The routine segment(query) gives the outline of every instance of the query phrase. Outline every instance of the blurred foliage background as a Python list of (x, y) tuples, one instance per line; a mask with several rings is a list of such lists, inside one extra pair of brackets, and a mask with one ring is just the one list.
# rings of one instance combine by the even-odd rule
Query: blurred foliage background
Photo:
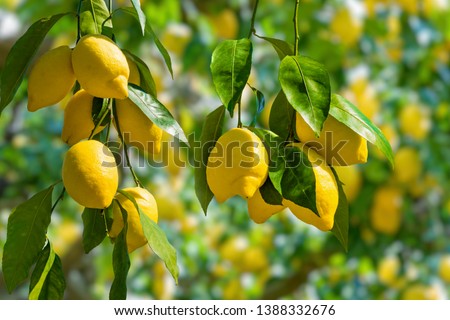
[[(154, 194), (159, 206), (160, 224), (177, 250), (181, 274), (178, 286), (147, 246), (132, 253), (128, 298), (135, 299), (447, 299), (450, 295), (450, 107), (450, 6), (448, 0), (302, 0), (300, 6), (300, 52), (325, 64), (330, 74), (333, 89), (357, 105), (387, 135), (395, 154), (395, 170), (391, 170), (382, 155), (373, 148), (369, 150), (369, 161), (366, 165), (337, 168), (350, 202), (350, 222), (349, 249), (346, 253), (331, 233), (323, 233), (303, 223), (286, 211), (276, 215), (260, 226), (248, 219), (246, 201), (236, 197), (221, 205), (213, 201), (205, 218), (195, 196), (193, 170), (189, 165), (180, 167), (190, 155), (185, 150), (166, 145), (161, 156), (152, 160), (166, 165), (151, 165), (133, 153), (132, 161), (141, 179)], [(155, 31), (170, 53), (174, 69), (173, 80), (151, 40), (141, 36), (138, 24), (128, 16), (119, 14), (113, 19), (118, 44), (138, 55), (148, 63), (158, 88), (158, 97), (174, 114), (187, 134), (199, 134), (204, 116), (220, 105), (212, 84), (209, 68), (212, 51), (220, 40), (247, 37), (254, 0), (185, 1), (167, 0), (141, 0), (142, 6)], [(68, 147), (60, 140), (64, 103), (32, 113), (26, 111), (26, 80), (14, 100), (0, 117), (0, 253), (5, 242), (7, 218), (14, 207), (59, 179), (63, 156)], [(49, 236), (62, 260), (67, 282), (66, 299), (106, 299), (113, 277), (111, 261), (112, 246), (107, 239), (89, 254), (84, 255), (81, 243), (81, 208), (67, 196), (53, 213)], [(0, 72), (10, 47), (32, 22), (59, 12), (76, 11), (78, 1), (28, 0), (0, 0)], [(270, 106), (279, 89), (277, 82), (278, 57), (269, 44), (254, 36), (253, 68), (249, 83), (264, 93), (268, 105), (258, 119), (258, 126), (267, 128)], [(293, 0), (261, 0), (256, 19), (256, 34), (293, 41)], [(64, 44), (73, 46), (76, 39), (76, 19), (66, 16), (51, 30), (42, 47), (42, 51)], [(250, 123), (256, 110), (255, 97), (247, 87), (244, 93), (244, 123)], [(0, 276), (0, 299), (26, 299), (28, 283), (9, 296)], [(122, 188), (132, 184), (127, 168), (122, 169)], [(130, 1), (116, 0), (114, 6), (130, 6)], [(227, 127), (236, 126), (236, 118), (227, 122)]]

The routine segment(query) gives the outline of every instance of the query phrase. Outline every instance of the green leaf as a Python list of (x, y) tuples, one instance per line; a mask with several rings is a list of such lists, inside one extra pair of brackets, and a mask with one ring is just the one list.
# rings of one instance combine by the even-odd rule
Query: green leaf
[[(167, 50), (163, 45), (153, 30), (148, 20), (147, 19), (145, 26), (145, 33), (151, 36), (157, 48), (161, 54), (170, 73), (173, 79), (173, 72), (171, 59), (169, 54)], [(115, 11), (122, 11), (133, 16), (136, 20), (140, 22), (140, 19), (134, 8), (124, 7), (119, 9)]]
[(270, 111), (269, 120), (269, 126), (270, 130), (277, 134), (277, 135), (287, 141), (291, 130), (293, 130), (292, 125), (295, 120), (295, 109), (289, 104), (283, 91), (280, 90), (273, 103)]
[(264, 108), (265, 106), (265, 98), (263, 93), (257, 89), (249, 85), (255, 95), (256, 99), (256, 109), (253, 120), (252, 121), (250, 125), (251, 126), (255, 126), (257, 118)]
[(55, 253), (49, 242), (42, 251), (37, 261), (30, 280), (30, 288), (29, 299), (32, 300), (63, 300), (66, 284), (60, 258)]
[(213, 81), (217, 92), (223, 104), (227, 109), (232, 117), (234, 110), (236, 104), (239, 100), (250, 75), (252, 58), (252, 44), (250, 40), (246, 38), (238, 40), (226, 40), (222, 42), (217, 46), (212, 55), (212, 59), (210, 67), (211, 69)]
[(107, 232), (106, 231), (105, 220), (101, 209), (85, 208), (82, 214), (83, 226), (83, 235), (82, 240), (83, 246), (85, 253), (88, 253), (102, 242), (106, 236)]
[(63, 13), (47, 18), (40, 19), (31, 25), (28, 29), (15, 43), (9, 52), (0, 78), (0, 115), (6, 106), (11, 102), (21, 83), (30, 63), (38, 50), (43, 40), (49, 31), (57, 21), (64, 16), (73, 13)]
[(104, 0), (82, 0), (80, 14), (80, 30), (82, 36), (89, 34), (103, 34), (103, 28), (104, 26), (110, 29), (112, 28), (112, 23), (110, 19), (106, 21), (110, 15), (109, 11)]
[(213, 148), (217, 140), (222, 134), (225, 111), (226, 110), (224, 106), (220, 106), (205, 117), (200, 138), (200, 145), (195, 145), (194, 152), (195, 162), (196, 162), (194, 178), (195, 178), (195, 192), (205, 214), (206, 216), (208, 206), (213, 197), (213, 195), (207, 183), (206, 174), (206, 168), (211, 148)]
[(282, 205), (282, 202), (283, 198), (280, 193), (276, 190), (273, 184), (270, 179), (269, 177), (265, 182), (260, 188), (259, 190), (264, 201), (269, 204), (274, 205)]
[(349, 208), (347, 199), (340, 180), (334, 168), (331, 167), (331, 171), (332, 170), (337, 183), (339, 200), (338, 205), (334, 218), (334, 223), (333, 227), (331, 231), (343, 246), (346, 252), (348, 251), (348, 242), (349, 220)]
[(113, 258), (113, 265), (114, 279), (110, 289), (109, 296), (109, 300), (125, 300), (127, 296), (127, 284), (126, 284), (128, 273), (130, 266), (130, 260), (129, 258), (126, 237), (128, 227), (127, 218), (127, 213), (125, 209), (120, 205), (119, 201), (114, 200), (119, 207), (122, 213), (124, 223), (124, 227), (119, 234), (115, 239), (112, 260)]
[(323, 65), (305, 56), (286, 56), (281, 62), (279, 70), (279, 78), (283, 92), (284, 92), (288, 101), (302, 116), (318, 137), (322, 129), (323, 124), (327, 117), (329, 112), (331, 95), (330, 86), (330, 82), (328, 73)]
[(128, 84), (129, 92), (129, 99), (138, 106), (147, 117), (154, 123), (163, 130), (182, 141), (189, 145), (186, 137), (181, 127), (164, 105), (151, 95), (145, 92), (140, 88), (133, 84)]
[(139, 0), (131, 0), (132, 4), (134, 8), (140, 24), (142, 30), (142, 34), (145, 35), (146, 21), (146, 17), (144, 13), (141, 8)]
[(38, 193), (14, 209), (9, 217), (7, 227), (7, 239), (5, 244), (2, 263), (5, 282), (7, 288), (10, 293), (24, 280), (28, 277), (29, 271), (31, 267), (36, 261), (45, 243), (47, 230), (51, 217), (52, 198), (53, 186)]
[(146, 92), (155, 97), (157, 97), (156, 85), (152, 75), (146, 63), (138, 57), (127, 50), (123, 50), (124, 54), (129, 58), (135, 62), (139, 72), (140, 76), (140, 87)]
[(345, 124), (351, 129), (376, 146), (386, 157), (393, 168), (394, 165), (394, 161), (392, 149), (388, 141), (379, 128), (372, 123), (358, 108), (342, 96), (333, 93), (331, 100), (330, 114), (339, 121)]
[(256, 36), (270, 43), (278, 54), (280, 61), (284, 59), (287, 56), (292, 56), (294, 53), (293, 46), (286, 42), (286, 41), (274, 38), (258, 36), (258, 35)]
[(132, 202), (136, 209), (139, 213), (142, 226), (144, 234), (148, 241), (149, 245), (156, 255), (164, 261), (166, 267), (169, 271), (175, 280), (178, 285), (178, 279), (179, 271), (177, 263), (177, 254), (175, 249), (169, 242), (163, 230), (142, 211), (134, 198), (128, 193), (122, 190), (117, 191), (123, 195)]

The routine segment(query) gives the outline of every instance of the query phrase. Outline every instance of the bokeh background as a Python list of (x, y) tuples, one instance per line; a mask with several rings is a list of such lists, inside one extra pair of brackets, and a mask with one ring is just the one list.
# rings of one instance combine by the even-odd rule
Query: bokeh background
[[(331, 233), (323, 233), (301, 222), (286, 210), (261, 225), (254, 224), (248, 217), (246, 201), (236, 196), (220, 206), (213, 200), (205, 217), (194, 192), (193, 168), (178, 166), (176, 159), (188, 159), (190, 154), (173, 146), (165, 147), (159, 159), (166, 166), (151, 166), (133, 153), (132, 161), (141, 179), (157, 199), (161, 226), (178, 252), (180, 279), (178, 287), (148, 246), (132, 253), (128, 299), (447, 299), (450, 295), (450, 202), (449, 198), (450, 156), (450, 3), (446, 0), (301, 0), (299, 16), (300, 52), (322, 62), (329, 71), (333, 89), (357, 105), (386, 135), (395, 153), (395, 170), (391, 170), (387, 162), (376, 149), (370, 148), (369, 161), (365, 165), (337, 168), (350, 202), (350, 228), (348, 253)], [(254, 0), (207, 1), (141, 0), (143, 8), (156, 33), (170, 52), (174, 69), (173, 80), (150, 38), (141, 36), (137, 23), (127, 16), (118, 14), (113, 20), (119, 45), (138, 55), (148, 63), (158, 88), (158, 97), (173, 113), (187, 134), (199, 134), (204, 116), (220, 105), (212, 83), (209, 68), (211, 53), (220, 40), (247, 37)], [(14, 100), (0, 117), (0, 255), (5, 241), (7, 219), (14, 207), (59, 179), (63, 156), (68, 148), (60, 139), (65, 101), (56, 106), (29, 113), (26, 109), (26, 80)], [(112, 279), (112, 245), (108, 239), (86, 256), (83, 252), (81, 242), (81, 208), (67, 196), (54, 211), (48, 235), (62, 261), (67, 283), (66, 299), (107, 299)], [(10, 47), (32, 22), (59, 12), (76, 11), (77, 1), (0, 0), (0, 72)], [(264, 93), (267, 103), (266, 108), (258, 118), (257, 126), (267, 128), (270, 106), (279, 89), (277, 78), (278, 58), (272, 46), (253, 36), (254, 50), (250, 84)], [(280, 38), (292, 42), (294, 0), (261, 0), (256, 19), (256, 32), (260, 35)], [(64, 44), (73, 46), (76, 39), (76, 19), (65, 16), (49, 33), (40, 52)], [(246, 89), (243, 99), (244, 123), (251, 123), (256, 108), (253, 92)], [(27, 297), (28, 282), (11, 294), (7, 293), (0, 274), (0, 299), (21, 299)], [(122, 188), (133, 184), (127, 168), (122, 169)], [(114, 1), (114, 6), (130, 6), (130, 1)], [(226, 125), (235, 127), (237, 120), (228, 118)]]

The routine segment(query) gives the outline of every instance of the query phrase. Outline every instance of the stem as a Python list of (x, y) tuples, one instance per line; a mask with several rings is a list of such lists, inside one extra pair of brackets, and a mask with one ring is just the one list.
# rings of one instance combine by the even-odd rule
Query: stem
[(82, 0), (79, 0), (79, 2), (77, 10), (77, 38), (76, 43), (78, 43), (78, 42), (81, 37), (80, 19), (80, 16)]
[(254, 27), (256, 14), (259, 2), (259, 0), (256, 0), (253, 11), (251, 20), (251, 24), (248, 36), (247, 38), (250, 39), (253, 33), (255, 32), (255, 28)]
[(117, 114), (117, 113), (114, 102), (112, 108), (113, 112), (113, 116), (115, 120), (116, 124), (117, 131), (121, 142), (123, 146), (126, 159), (127, 163), (128, 166), (135, 182), (138, 187), (141, 187), (142, 185), (139, 180), (131, 164), (128, 153), (128, 148), (123, 138), (122, 132), (120, 128), (119, 120)]
[(95, 132), (97, 129), (101, 124), (104, 120), (110, 109), (111, 103), (112, 103), (112, 99), (110, 99), (108, 103), (108, 107), (104, 109), (102, 114), (101, 115), (100, 119), (95, 125), (95, 126), (91, 132), (90, 136), (89, 136), (88, 140), (92, 139), (92, 136), (93, 138)]
[(237, 126), (238, 128), (242, 128), (241, 115), (241, 99), (239, 99), (238, 102), (238, 122)]
[(298, 12), (300, 0), (296, 0), (294, 14), (293, 20), (294, 26), (294, 56), (297, 56), (298, 52), (299, 37), (298, 28)]
[(53, 205), (51, 209), (51, 211), (52, 213), (59, 202), (63, 197), (65, 193), (65, 189), (64, 186), (60, 194), (57, 199)]

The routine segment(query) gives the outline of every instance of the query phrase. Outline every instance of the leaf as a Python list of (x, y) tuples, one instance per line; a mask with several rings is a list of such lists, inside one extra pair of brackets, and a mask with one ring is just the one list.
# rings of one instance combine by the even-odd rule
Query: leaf
[(249, 85), (255, 95), (256, 99), (256, 111), (253, 119), (250, 125), (251, 126), (255, 126), (257, 118), (264, 108), (265, 106), (265, 98), (263, 93), (257, 89)]
[(129, 92), (129, 99), (138, 106), (147, 117), (160, 128), (165, 131), (189, 145), (188, 141), (181, 127), (164, 105), (151, 95), (145, 92), (140, 88), (133, 84), (128, 84)]
[(63, 299), (66, 286), (64, 275), (60, 258), (55, 253), (49, 242), (42, 251), (37, 261), (30, 280), (30, 289), (29, 300), (59, 300)]
[(52, 196), (53, 186), (38, 193), (14, 209), (8, 220), (7, 229), (7, 239), (5, 244), (2, 263), (5, 282), (7, 288), (10, 293), (24, 280), (28, 277), (30, 268), (36, 261), (45, 243), (47, 229), (51, 219)]
[(269, 204), (274, 205), (282, 205), (282, 202), (283, 198), (280, 193), (276, 190), (271, 181), (269, 177), (265, 182), (260, 188), (259, 190), (264, 201)]
[[(173, 79), (173, 72), (171, 59), (169, 54), (167, 50), (161, 42), (153, 30), (148, 20), (146, 22), (145, 29), (145, 33), (150, 35), (154, 42), (157, 48), (161, 54), (170, 73)], [(136, 20), (140, 22), (140, 19), (134, 8), (124, 7), (123, 8), (119, 8), (118, 11), (122, 11), (133, 16)]]
[(127, 50), (123, 50), (126, 56), (135, 62), (140, 74), (140, 85), (143, 89), (146, 92), (155, 97), (157, 97), (156, 85), (152, 75), (146, 63), (138, 57)]
[(142, 34), (145, 35), (146, 21), (146, 17), (144, 13), (141, 8), (139, 0), (131, 0), (132, 4), (134, 8), (140, 24), (142, 30)]
[(102, 242), (106, 236), (107, 232), (106, 231), (105, 220), (101, 209), (85, 208), (82, 214), (83, 226), (84, 226), (82, 240), (83, 246), (85, 253), (88, 253)]
[(145, 214), (142, 211), (134, 198), (128, 193), (122, 190), (117, 191), (123, 195), (132, 202), (136, 209), (139, 213), (142, 226), (144, 234), (148, 241), (149, 245), (156, 255), (163, 260), (167, 268), (175, 280), (178, 285), (178, 279), (179, 271), (177, 263), (177, 254), (175, 249), (169, 242), (163, 230), (153, 221)]
[(226, 40), (222, 42), (217, 46), (212, 55), (212, 59), (210, 67), (211, 69), (213, 81), (217, 92), (223, 104), (227, 109), (232, 117), (234, 110), (236, 104), (239, 100), (250, 75), (252, 58), (252, 44), (250, 40), (246, 38), (238, 40)]
[(113, 253), (112, 257), (113, 259), (113, 265), (114, 279), (110, 289), (109, 296), (109, 300), (125, 300), (127, 296), (127, 286), (126, 282), (130, 265), (130, 260), (129, 258), (126, 237), (128, 226), (127, 217), (127, 213), (126, 211), (117, 200), (115, 200), (122, 213), (124, 224), (124, 226), (119, 234), (115, 239)]
[(283, 91), (280, 90), (273, 103), (270, 111), (269, 120), (269, 126), (270, 130), (277, 134), (281, 139), (287, 140), (289, 136), (291, 130), (293, 130), (292, 125), (295, 120), (295, 109), (289, 104)]
[(104, 0), (82, 0), (80, 14), (80, 30), (82, 36), (89, 34), (103, 34), (103, 26), (110, 28), (112, 28), (112, 24), (111, 20), (106, 21), (110, 15), (109, 11)]
[(213, 148), (217, 140), (221, 135), (223, 126), (225, 111), (226, 110), (224, 106), (220, 106), (205, 117), (200, 138), (200, 145), (195, 145), (194, 152), (195, 162), (196, 162), (194, 178), (195, 178), (195, 192), (205, 214), (206, 216), (208, 206), (213, 197), (213, 195), (207, 183), (206, 174), (206, 168), (211, 148)]
[(330, 86), (330, 82), (328, 73), (323, 65), (305, 56), (286, 56), (281, 62), (279, 70), (279, 78), (283, 92), (284, 92), (288, 101), (302, 116), (318, 137), (322, 129), (323, 123), (327, 117), (329, 112), (331, 95)]
[(40, 19), (31, 25), (28, 29), (15, 43), (9, 52), (0, 78), (0, 115), (6, 106), (11, 102), (19, 87), (27, 70), (29, 65), (34, 57), (47, 33), (60, 18), (71, 13), (63, 13), (47, 18)]
[(286, 41), (274, 38), (266, 37), (264, 37), (256, 35), (257, 37), (262, 39), (270, 43), (273, 47), (277, 53), (280, 59), (280, 61), (284, 59), (287, 56), (292, 56), (294, 53), (293, 46), (286, 42)]
[(331, 171), (332, 170), (337, 183), (339, 200), (338, 205), (334, 218), (334, 223), (333, 227), (331, 231), (343, 246), (346, 252), (348, 251), (348, 242), (349, 220), (349, 208), (347, 199), (340, 180), (334, 168), (331, 167)]
[(333, 93), (331, 100), (330, 114), (339, 121), (345, 124), (351, 129), (376, 146), (386, 157), (393, 168), (394, 165), (394, 161), (392, 149), (388, 141), (380, 129), (376, 126), (354, 105), (342, 96)]

